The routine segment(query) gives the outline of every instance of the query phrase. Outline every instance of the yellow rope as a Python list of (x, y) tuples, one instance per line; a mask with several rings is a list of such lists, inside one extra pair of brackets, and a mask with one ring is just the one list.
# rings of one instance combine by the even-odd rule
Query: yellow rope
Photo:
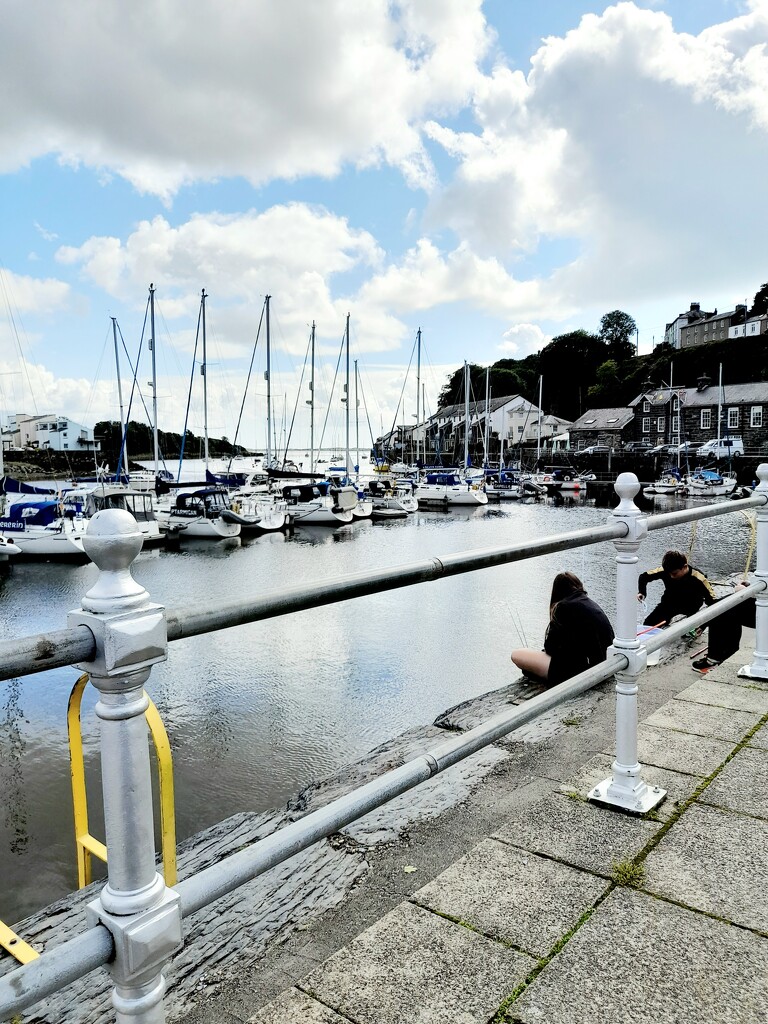
[(742, 514), (749, 525), (751, 529), (751, 535), (743, 575), (743, 579), (747, 579), (756, 544), (756, 517), (742, 510)]

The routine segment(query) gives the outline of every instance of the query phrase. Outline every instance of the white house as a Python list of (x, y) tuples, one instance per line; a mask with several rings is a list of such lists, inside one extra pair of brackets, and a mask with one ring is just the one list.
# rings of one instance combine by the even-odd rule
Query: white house
[(95, 441), (93, 430), (75, 422), (66, 417), (48, 414), (41, 416), (33, 416), (18, 413), (11, 416), (7, 427), (3, 432), (3, 436), (11, 441), (11, 446), (21, 448), (28, 447), (45, 448), (57, 451), (70, 451), (99, 450), (101, 445)]

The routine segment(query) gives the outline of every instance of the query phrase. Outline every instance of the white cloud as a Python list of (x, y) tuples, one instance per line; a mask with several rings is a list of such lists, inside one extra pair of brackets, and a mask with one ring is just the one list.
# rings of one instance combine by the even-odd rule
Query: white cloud
[(70, 295), (70, 287), (64, 282), (52, 278), (44, 279), (31, 277), (27, 275), (19, 275), (0, 266), (0, 298), (9, 315), (9, 319), (14, 319), (20, 314), (34, 312), (46, 315), (63, 308)]
[(503, 335), (504, 340), (498, 347), (499, 351), (510, 357), (519, 359), (538, 351), (551, 341), (551, 337), (545, 334), (537, 324), (523, 323), (510, 327)]
[(334, 176), (345, 162), (364, 167), (382, 161), (399, 167), (413, 186), (430, 187), (434, 173), (420, 138), (419, 126), (424, 117), (462, 108), (475, 85), (480, 62), (492, 39), (481, 11), (481, 0), (365, 0), (288, 0), (282, 3), (214, 3), (209, 0), (136, 0), (128, 5), (82, 0), (76, 4), (45, 5), (45, 30), (41, 30), (38, 5), (19, 5), (0, 36), (0, 86), (13, 100), (0, 111), (0, 170), (12, 170), (51, 152), (70, 165), (84, 164), (123, 176), (139, 190), (170, 198), (183, 183), (240, 175), (255, 183), (310, 174)]
[[(768, 4), (760, 2), (747, 14), (693, 36), (676, 32), (669, 15), (620, 2), (600, 15), (590, 14), (562, 38), (549, 37), (534, 56), (528, 77), (499, 66), (475, 91), (478, 133), (456, 131), (431, 122), (428, 133), (459, 161), (456, 177), (433, 201), (429, 226), (449, 225), (477, 254), (502, 260), (517, 259), (516, 274), (530, 277), (530, 287), (516, 286), (509, 295), (520, 316), (562, 318), (583, 307), (630, 306), (650, 294), (679, 296), (689, 289), (731, 291), (754, 277), (754, 267), (765, 262), (762, 241), (768, 229), (768, 204), (762, 202), (764, 169), (768, 162)], [(581, 254), (543, 269), (536, 262), (551, 241), (573, 240)]]

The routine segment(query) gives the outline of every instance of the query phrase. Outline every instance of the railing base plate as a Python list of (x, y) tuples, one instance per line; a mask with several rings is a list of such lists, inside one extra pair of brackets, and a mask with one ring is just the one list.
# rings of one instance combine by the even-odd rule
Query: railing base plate
[(768, 666), (756, 665), (746, 665), (739, 669), (737, 675), (740, 678), (752, 679), (760, 681), (768, 681)]
[(643, 783), (634, 790), (621, 790), (613, 785), (613, 777), (609, 777), (591, 790), (588, 794), (589, 802), (625, 813), (639, 816), (648, 813), (661, 804), (667, 795), (667, 791), (659, 787), (652, 787)]

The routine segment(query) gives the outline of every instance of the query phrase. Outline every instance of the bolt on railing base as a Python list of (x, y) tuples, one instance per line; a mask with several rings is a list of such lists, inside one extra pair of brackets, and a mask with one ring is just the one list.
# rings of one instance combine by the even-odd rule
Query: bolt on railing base
[(667, 791), (657, 786), (651, 787), (641, 780), (638, 785), (631, 789), (616, 786), (613, 776), (596, 785), (588, 794), (589, 801), (603, 807), (615, 809), (633, 815), (643, 815), (653, 810), (663, 802), (667, 795)]

